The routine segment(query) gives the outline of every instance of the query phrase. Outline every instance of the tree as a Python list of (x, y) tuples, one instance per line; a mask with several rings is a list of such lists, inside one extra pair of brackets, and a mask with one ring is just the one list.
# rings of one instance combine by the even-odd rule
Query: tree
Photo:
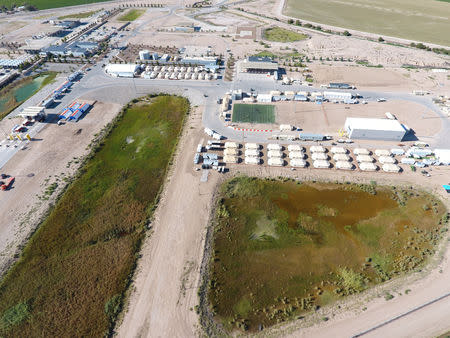
[(351, 33), (347, 30), (346, 29), (343, 33), (344, 36), (351, 36)]
[(384, 38), (380, 36), (378, 39), (379, 42), (383, 42), (386, 40), (382, 39)]
[(293, 19), (289, 19), (288, 22), (288, 24), (293, 24), (294, 22), (294, 20)]

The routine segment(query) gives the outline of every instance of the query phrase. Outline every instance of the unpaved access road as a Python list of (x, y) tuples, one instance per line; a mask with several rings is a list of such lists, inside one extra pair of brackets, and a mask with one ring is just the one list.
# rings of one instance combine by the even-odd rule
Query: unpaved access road
[(192, 114), (184, 129), (172, 171), (169, 176), (152, 224), (154, 232), (146, 241), (141, 251), (142, 257), (138, 264), (138, 268), (127, 310), (122, 324), (118, 330), (118, 337), (189, 337), (198, 335), (197, 318), (194, 308), (198, 301), (197, 294), (200, 264), (202, 256), (207, 224), (212, 204), (212, 195), (218, 179), (218, 175), (209, 175), (208, 182), (200, 183), (200, 173), (193, 170), (193, 156), (197, 144), (204, 136), (203, 131), (198, 127), (191, 129), (194, 123), (198, 126), (202, 115), (197, 110)]

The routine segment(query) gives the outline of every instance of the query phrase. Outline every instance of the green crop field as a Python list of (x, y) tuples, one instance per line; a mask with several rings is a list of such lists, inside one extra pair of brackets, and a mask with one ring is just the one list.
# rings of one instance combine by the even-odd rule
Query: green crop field
[(450, 46), (450, 5), (446, 2), (431, 0), (376, 0), (372, 1), (364, 0), (317, 0), (313, 1), (307, 0), (287, 0), (284, 13), (289, 16), (320, 23), (384, 35)]
[(118, 18), (119, 21), (133, 21), (140, 17), (144, 12), (145, 14), (145, 10), (131, 9), (133, 10), (130, 10)]
[(100, 337), (110, 336), (114, 321), (121, 310), (124, 294), (128, 287), (148, 222), (158, 201), (158, 197), (190, 103), (185, 98), (170, 96), (159, 96), (150, 99), (150, 103), (139, 101), (130, 105), (114, 122), (108, 136), (95, 145), (87, 162), (81, 170), (80, 176), (73, 181), (27, 244), (20, 259), (10, 270), (0, 283), (0, 337)]
[(261, 179), (243, 176), (231, 179), (222, 185), (217, 201), (214, 224), (209, 277), (205, 281), (211, 311), (229, 332), (237, 328), (253, 331), (303, 315), (319, 306), (323, 306), (347, 295), (360, 292), (374, 285), (421, 267), (432, 254), (446, 230), (449, 216), (443, 204), (436, 197), (413, 188), (377, 186), (375, 182), (369, 185), (353, 184), (298, 182), (293, 180)]
[(105, 1), (110, 1), (108, 0), (0, 0), (0, 6), (5, 6), (10, 9), (14, 5), (20, 6), (28, 4), (34, 6), (39, 10), (62, 7), (79, 5), (95, 3)]
[(269, 41), (280, 42), (291, 42), (303, 40), (307, 38), (307, 36), (303, 34), (292, 31), (278, 27), (273, 27), (265, 30), (263, 35), (265, 39)]
[(70, 19), (76, 19), (87, 18), (98, 12), (98, 10), (93, 10), (95, 11), (92, 11), (76, 13), (71, 14), (58, 17), (59, 20)]
[(274, 105), (254, 104), (233, 104), (232, 122), (258, 123), (275, 123), (275, 109)]

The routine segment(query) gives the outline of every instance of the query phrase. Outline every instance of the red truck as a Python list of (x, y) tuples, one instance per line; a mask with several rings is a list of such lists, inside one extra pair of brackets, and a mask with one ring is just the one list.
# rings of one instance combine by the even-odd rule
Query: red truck
[(0, 189), (4, 191), (10, 189), (10, 188), (12, 185), (15, 179), (15, 177), (9, 177), (7, 181), (0, 186)]

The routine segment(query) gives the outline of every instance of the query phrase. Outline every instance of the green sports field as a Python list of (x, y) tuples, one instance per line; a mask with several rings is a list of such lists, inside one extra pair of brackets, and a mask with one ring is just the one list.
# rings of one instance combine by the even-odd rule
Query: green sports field
[(260, 123), (275, 123), (275, 108), (273, 105), (255, 104), (234, 104), (233, 107), (232, 122)]
[(450, 46), (450, 3), (444, 1), (428, 0), (319, 0), (312, 1), (308, 0), (286, 0), (284, 14), (301, 19), (334, 26), (390, 36)]

